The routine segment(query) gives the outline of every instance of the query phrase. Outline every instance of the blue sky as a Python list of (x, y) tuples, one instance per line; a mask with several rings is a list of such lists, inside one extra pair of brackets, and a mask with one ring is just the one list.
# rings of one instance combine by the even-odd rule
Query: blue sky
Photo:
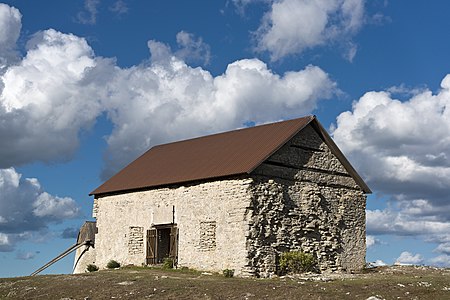
[[(77, 230), (85, 220), (90, 220), (92, 199), (88, 194), (104, 180), (153, 145), (237, 128), (253, 123), (258, 124), (315, 114), (374, 192), (367, 201), (367, 261), (391, 264), (396, 262), (444, 266), (450, 266), (450, 93), (450, 30), (450, 3), (446, 1), (281, 0), (177, 1), (94, 1), (31, 1), (19, 0), (0, 3), (0, 209), (0, 277), (27, 275), (74, 243)], [(72, 255), (48, 269), (47, 273), (70, 273), (73, 261)]]

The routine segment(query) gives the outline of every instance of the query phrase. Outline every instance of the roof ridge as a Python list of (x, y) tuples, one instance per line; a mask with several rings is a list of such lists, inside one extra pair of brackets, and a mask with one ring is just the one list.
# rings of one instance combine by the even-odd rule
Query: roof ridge
[(313, 115), (307, 115), (307, 116), (291, 119), (284, 120), (280, 120), (275, 122), (256, 125), (249, 127), (244, 127), (218, 132), (200, 136), (170, 142), (161, 144), (155, 145), (146, 151), (146, 152), (154, 148), (163, 146), (168, 145), (180, 143), (184, 142), (189, 141), (206, 138), (220, 135), (225, 134), (242, 131), (245, 130), (250, 130), (256, 127), (260, 127), (276, 125), (282, 123), (309, 118), (310, 118), (309, 122), (313, 120), (317, 116)]

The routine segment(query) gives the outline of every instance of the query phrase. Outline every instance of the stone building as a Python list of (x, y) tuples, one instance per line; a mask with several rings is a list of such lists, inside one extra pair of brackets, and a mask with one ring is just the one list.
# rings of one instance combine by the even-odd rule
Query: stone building
[[(345, 271), (361, 269), (365, 264), (365, 213), (366, 195), (370, 190), (332, 140), (314, 115), (302, 118), (227, 132), (153, 147), (92, 192), (94, 199), (93, 216), (96, 220), (95, 247), (87, 250), (90, 263), (95, 257), (95, 264), (103, 268), (111, 258), (123, 264), (145, 265), (161, 263), (166, 256), (172, 258), (178, 265), (200, 270), (219, 271), (232, 268), (237, 276), (270, 276), (278, 271), (281, 252), (300, 250), (310, 253), (316, 258), (320, 270)], [(87, 261), (77, 255), (75, 272), (83, 272)]]

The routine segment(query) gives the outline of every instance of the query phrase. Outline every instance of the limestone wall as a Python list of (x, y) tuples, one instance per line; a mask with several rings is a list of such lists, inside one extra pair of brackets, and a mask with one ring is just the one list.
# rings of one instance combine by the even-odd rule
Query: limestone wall
[(253, 172), (254, 182), (252, 186), (253, 198), (249, 212), (251, 223), (247, 237), (249, 252), (249, 258), (253, 273), (260, 276), (268, 276), (276, 272), (280, 254), (285, 251), (302, 250), (315, 256), (321, 270), (353, 270), (362, 268), (365, 263), (365, 195), (339, 161), (331, 152), (310, 125)]
[(96, 212), (98, 232), (95, 246), (97, 254), (96, 263), (99, 267), (105, 267), (108, 261), (113, 259), (124, 265), (130, 264), (141, 265), (145, 263), (146, 251), (146, 232), (154, 225), (172, 223), (172, 206), (175, 206), (175, 222), (179, 230), (179, 241), (178, 250), (179, 266), (185, 266), (201, 270), (221, 271), (226, 268), (235, 270), (236, 275), (243, 275), (247, 261), (246, 242), (245, 236), (248, 229), (248, 221), (245, 214), (251, 198), (249, 192), (251, 181), (244, 178), (202, 183), (170, 188), (165, 188), (119, 195), (101, 197), (96, 200)]

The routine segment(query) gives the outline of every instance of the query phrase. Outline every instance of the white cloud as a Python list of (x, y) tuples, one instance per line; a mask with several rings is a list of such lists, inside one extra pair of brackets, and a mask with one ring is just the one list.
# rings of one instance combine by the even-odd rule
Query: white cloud
[(428, 262), (431, 265), (448, 268), (450, 267), (450, 255), (443, 254), (433, 258), (429, 259)]
[(68, 34), (63, 34), (51, 29), (46, 31), (35, 34), (28, 44), (27, 54), (20, 63), (9, 67), (0, 78), (0, 118), (4, 121), (0, 123), (0, 138), (4, 146), (0, 148), (0, 168), (5, 168), (38, 160), (45, 161), (51, 161), (67, 159), (77, 149), (79, 132), (90, 127), (102, 110), (99, 102), (101, 87), (108, 79), (108, 75), (113, 68), (109, 61), (101, 58), (94, 58), (93, 52), (84, 39)]
[(45, 229), (49, 223), (56, 222), (60, 222), (67, 219), (77, 217), (79, 213), (79, 208), (73, 199), (69, 198), (62, 198), (48, 194), (41, 187), (37, 179), (31, 178), (24, 178), (13, 168), (7, 169), (0, 169), (0, 217), (2, 221), (0, 224), (0, 251), (11, 251), (16, 243), (20, 240), (27, 238), (28, 233)]
[(4, 233), (0, 232), (0, 252), (8, 252), (13, 250), (14, 249), (13, 244), (9, 235)]
[(374, 236), (372, 235), (366, 235), (366, 247), (369, 248), (373, 246), (378, 244), (382, 244), (382, 242)]
[(332, 134), (336, 142), (358, 167), (358, 169), (374, 189), (386, 194), (393, 194), (400, 199), (409, 200), (425, 199), (433, 205), (445, 205), (450, 188), (450, 138), (448, 134), (450, 129), (450, 74), (443, 79), (440, 89), (436, 95), (426, 89), (403, 102), (391, 98), (391, 94), (387, 92), (368, 92), (353, 104), (353, 111), (347, 111), (337, 117), (337, 127)]
[(59, 219), (73, 218), (77, 216), (79, 212), (79, 209), (73, 199), (66, 197), (62, 198), (55, 196), (53, 196), (43, 191), (36, 199), (33, 204), (33, 214), (38, 217), (49, 217)]
[[(256, 32), (256, 36), (258, 40), (257, 49), (261, 51), (270, 51), (272, 60), (278, 60), (288, 55), (301, 53), (305, 50), (328, 43), (339, 42), (347, 48), (347, 53), (345, 56), (351, 61), (356, 53), (356, 46), (351, 41), (352, 36), (357, 33), (363, 24), (364, 18), (364, 0), (315, 0), (311, 1), (285, 0), (279, 0), (272, 3), (270, 11), (266, 13), (259, 28)], [(242, 1), (246, 5), (248, 1)]]
[[(2, 3), (0, 3), (0, 75), (2, 74), (6, 67), (17, 60), (18, 56), (16, 49), (16, 43), (19, 37), (21, 28), (21, 15), (19, 11), (15, 8)], [(0, 81), (0, 90), (2, 86)]]
[[(354, 102), (352, 110), (340, 114), (337, 119), (337, 125), (332, 134), (336, 142), (362, 175), (371, 188), (388, 199), (388, 207), (383, 210), (367, 210), (367, 232), (372, 235), (383, 234), (406, 235), (416, 236), (431, 242), (443, 244), (450, 241), (450, 205), (448, 196), (450, 192), (450, 119), (450, 74), (441, 81), (441, 89), (435, 93), (425, 88), (409, 89), (403, 85), (385, 91), (365, 93), (359, 100)], [(409, 98), (402, 101), (393, 98), (392, 93), (399, 93)]]
[(368, 248), (374, 245), (375, 244), (375, 240), (374, 236), (368, 235), (366, 237), (366, 244), (367, 248)]
[(175, 53), (176, 56), (188, 63), (194, 62), (195, 63), (200, 63), (204, 65), (208, 65), (211, 59), (210, 46), (204, 42), (201, 37), (196, 38), (194, 34), (183, 31), (179, 31), (176, 36), (176, 40), (179, 48)]
[[(113, 132), (107, 137), (106, 174), (110, 175), (154, 144), (241, 127), (248, 121), (261, 123), (309, 114), (321, 99), (330, 98), (337, 90), (336, 85), (322, 69), (310, 65), (303, 70), (288, 72), (282, 75), (276, 74), (258, 59), (245, 59), (229, 64), (223, 74), (214, 77), (210, 72), (199, 67), (193, 68), (180, 58), (180, 53), (159, 42), (149, 41), (151, 61), (125, 69), (117, 67), (113, 60), (96, 57), (86, 40), (70, 34), (64, 34), (51, 29), (35, 34), (28, 43), (26, 55), (18, 64), (10, 67), (0, 79), (3, 85), (0, 96), (0, 117), (5, 121), (0, 123), (0, 139), (8, 146), (0, 148), (0, 169), (36, 161), (55, 161), (67, 159), (77, 150), (79, 132), (89, 129), (99, 115), (106, 112), (114, 127)], [(195, 52), (197, 48), (204, 49), (203, 42), (185, 31), (178, 34), (179, 45)]]
[(153, 145), (165, 142), (242, 127), (245, 122), (250, 121), (260, 123), (304, 115), (312, 111), (320, 99), (329, 98), (336, 90), (335, 83), (331, 81), (326, 73), (318, 67), (310, 66), (301, 71), (288, 72), (281, 76), (268, 69), (267, 65), (257, 59), (245, 59), (229, 64), (224, 74), (215, 77), (209, 72), (200, 68), (192, 68), (172, 53), (167, 45), (154, 41), (149, 41), (149, 47), (152, 59), (150, 65), (142, 65), (132, 68), (117, 71), (115, 77), (108, 86), (108, 97), (104, 104), (115, 127), (112, 134), (107, 138), (108, 146), (108, 166), (104, 177), (107, 177)]
[(415, 254), (415, 255), (409, 252), (405, 251), (400, 254), (395, 263), (397, 265), (417, 265), (422, 264), (424, 260), (422, 256), (419, 254)]
[(388, 265), (383, 261), (381, 260), (376, 260), (375, 262), (370, 262), (369, 264), (374, 267), (379, 267)]
[(438, 235), (450, 232), (450, 222), (433, 220), (428, 220), (427, 218), (423, 218), (408, 214), (403, 211), (399, 211), (388, 208), (384, 210), (367, 210), (366, 217), (367, 231), (371, 234), (393, 234), (406, 236), (409, 235)]

